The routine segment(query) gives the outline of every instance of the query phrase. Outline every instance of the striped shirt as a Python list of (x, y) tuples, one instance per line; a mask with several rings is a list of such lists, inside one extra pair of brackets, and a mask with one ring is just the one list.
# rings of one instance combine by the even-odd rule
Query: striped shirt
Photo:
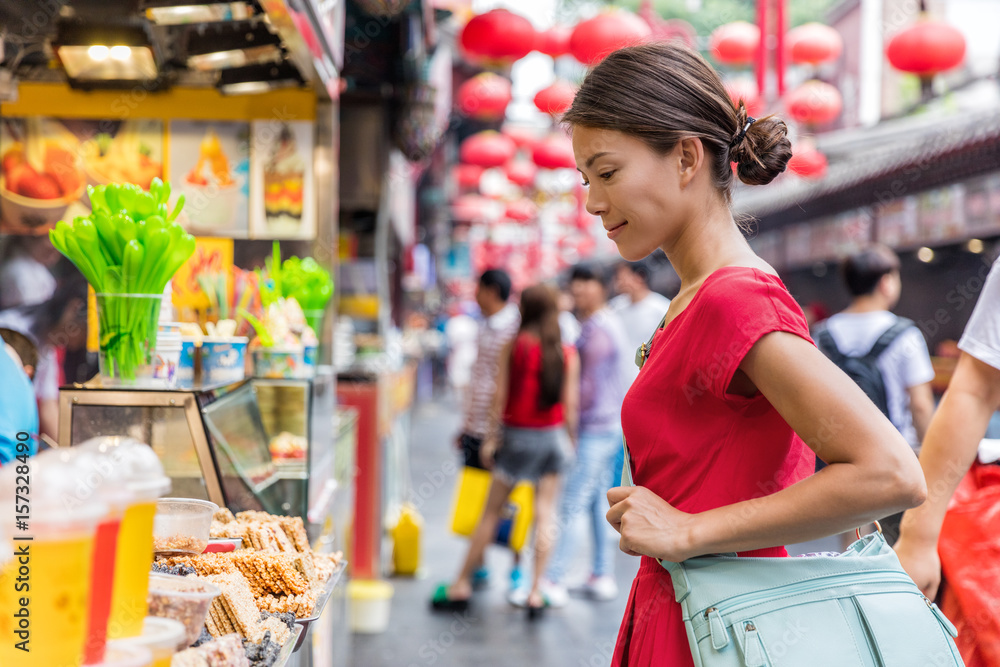
[(505, 345), (513, 339), (520, 325), (520, 310), (513, 304), (509, 304), (480, 324), (478, 339), (477, 357), (471, 372), (471, 378), (466, 397), (463, 433), (482, 439), (487, 435), (491, 425), (490, 413), (493, 408), (493, 403), (496, 390), (496, 380), (500, 353)]

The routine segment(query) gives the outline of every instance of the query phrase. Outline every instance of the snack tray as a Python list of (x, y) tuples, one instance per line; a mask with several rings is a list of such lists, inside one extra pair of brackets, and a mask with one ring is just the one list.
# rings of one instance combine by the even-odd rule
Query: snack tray
[(320, 618), (332, 594), (344, 572), (348, 563), (344, 560), (340, 565), (331, 575), (318, 596), (313, 612), (312, 616), (302, 619), (296, 619), (296, 624), (302, 626), (302, 631), (298, 638), (294, 651), (298, 651), (305, 638), (312, 623)]
[(296, 624), (296, 627), (290, 632), (292, 633), (281, 649), (276, 660), (273, 664), (273, 667), (286, 667), (292, 654), (297, 651), (306, 633), (305, 628)]

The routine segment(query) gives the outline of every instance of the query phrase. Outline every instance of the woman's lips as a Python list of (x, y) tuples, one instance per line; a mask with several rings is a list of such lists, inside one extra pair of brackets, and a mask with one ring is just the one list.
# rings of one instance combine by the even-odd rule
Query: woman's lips
[(628, 224), (627, 221), (623, 221), (623, 222), (607, 231), (608, 238), (613, 240), (623, 231), (625, 226)]

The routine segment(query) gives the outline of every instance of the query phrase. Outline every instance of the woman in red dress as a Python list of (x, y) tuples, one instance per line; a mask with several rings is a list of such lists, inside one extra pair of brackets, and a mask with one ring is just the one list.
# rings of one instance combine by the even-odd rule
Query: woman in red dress
[[(741, 103), (735, 109), (718, 75), (698, 54), (679, 46), (658, 42), (615, 51), (589, 73), (564, 120), (571, 126), (577, 166), (589, 188), (587, 210), (599, 216), (623, 258), (637, 261), (660, 247), (682, 280), (679, 294), (671, 303), (663, 327), (656, 332), (646, 363), (627, 395), (622, 408), (623, 430), (631, 451), (635, 487), (610, 489), (608, 519), (619, 532), (621, 550), (642, 557), (618, 638), (613, 665), (693, 666), (681, 615), (668, 574), (655, 559), (677, 562), (704, 554), (730, 552), (756, 556), (786, 556), (784, 545), (839, 533), (920, 503), (927, 492), (917, 460), (897, 431), (861, 390), (814, 347), (802, 312), (771, 267), (753, 253), (730, 212), (730, 191), (736, 176), (747, 185), (766, 184), (783, 171), (791, 154), (785, 123), (773, 116), (754, 121)], [(811, 476), (816, 454), (829, 465)]]

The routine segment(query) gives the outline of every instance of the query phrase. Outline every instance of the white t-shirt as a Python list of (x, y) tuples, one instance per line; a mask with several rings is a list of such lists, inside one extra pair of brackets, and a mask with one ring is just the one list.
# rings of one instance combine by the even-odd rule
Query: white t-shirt
[(961, 350), (981, 361), (1000, 370), (1000, 267), (1000, 259), (998, 259), (991, 268), (975, 307), (958, 345)]
[[(913, 447), (918, 449), (919, 445), (910, 410), (908, 389), (932, 381), (935, 375), (931, 362), (926, 342), (920, 330), (914, 326), (901, 333), (889, 346), (879, 358), (877, 364), (883, 378), (890, 420)], [(837, 313), (824, 322), (841, 353), (850, 356), (862, 356), (871, 350), (877, 339), (897, 321), (897, 316), (887, 310), (861, 313)]]
[(619, 356), (623, 386), (627, 391), (638, 374), (639, 370), (635, 363), (635, 354), (640, 345), (647, 342), (652, 335), (669, 308), (670, 300), (657, 292), (651, 292), (639, 302), (632, 302), (628, 295), (618, 295), (609, 302), (609, 308), (618, 315), (625, 333)]

